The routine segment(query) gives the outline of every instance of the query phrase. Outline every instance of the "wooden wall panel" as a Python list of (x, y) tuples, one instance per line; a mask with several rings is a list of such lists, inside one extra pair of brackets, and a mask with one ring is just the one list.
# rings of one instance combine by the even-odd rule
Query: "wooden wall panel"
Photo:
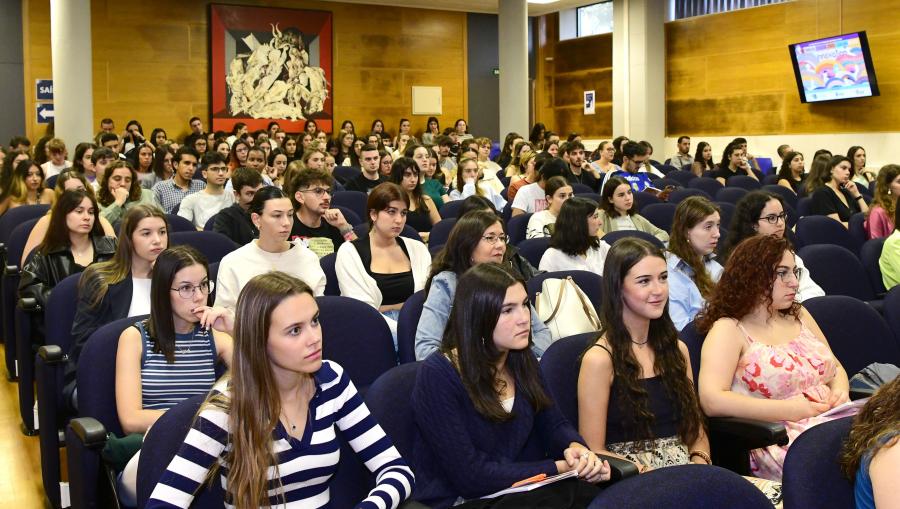
[[(897, 131), (896, 117), (900, 110), (900, 27), (895, 22), (895, 13), (900, 11), (900, 0), (796, 0), (781, 4), (677, 21), (666, 24), (667, 56), (667, 135), (673, 137), (681, 134), (714, 136), (891, 131)], [(880, 97), (815, 104), (804, 104), (800, 102), (787, 45), (795, 43), (860, 30), (867, 30), (881, 93)]]
[[(396, 132), (400, 117), (411, 118), (414, 130), (423, 130), (427, 116), (411, 116), (411, 85), (441, 86), (443, 90), (443, 115), (439, 116), (442, 128), (467, 115), (466, 58), (466, 13), (306, 0), (241, 0), (240, 4), (333, 11), (333, 112), (336, 125), (346, 118), (352, 120), (360, 133), (366, 131), (375, 117), (381, 118), (390, 132)], [(179, 138), (187, 134), (187, 119), (197, 114), (209, 125), (208, 0), (160, 0), (123, 4), (109, 0), (92, 0), (94, 124), (104, 117), (112, 117), (120, 131), (129, 119), (141, 120), (147, 135), (153, 127), (163, 127), (170, 137)], [(44, 135), (44, 127), (35, 123), (33, 87), (34, 78), (51, 78), (49, 0), (23, 0), (25, 61), (26, 109), (28, 135), (33, 138)]]

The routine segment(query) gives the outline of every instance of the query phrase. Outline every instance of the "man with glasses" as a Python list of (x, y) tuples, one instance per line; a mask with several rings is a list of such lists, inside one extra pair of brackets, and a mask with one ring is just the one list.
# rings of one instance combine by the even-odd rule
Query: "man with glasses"
[(223, 209), (234, 203), (234, 193), (226, 192), (224, 186), (228, 178), (228, 167), (225, 157), (215, 151), (204, 155), (202, 162), (202, 174), (206, 182), (206, 187), (203, 191), (186, 196), (182, 201), (179, 208), (178, 215), (191, 221), (198, 230), (202, 230), (207, 221)]
[(292, 188), (296, 190), (292, 198), (295, 208), (295, 220), (288, 240), (302, 239), (310, 249), (320, 257), (335, 252), (342, 242), (355, 240), (357, 237), (352, 228), (339, 209), (330, 208), (334, 185), (332, 177), (324, 170), (308, 168), (298, 172), (293, 179)]
[(622, 145), (622, 170), (615, 171), (607, 173), (603, 183), (602, 189), (611, 177), (616, 176), (622, 177), (629, 182), (634, 192), (644, 191), (647, 187), (652, 187), (652, 182), (644, 166), (648, 161), (649, 157), (647, 147), (637, 142), (629, 141)]
[(346, 182), (346, 190), (351, 191), (358, 191), (368, 194), (372, 189), (387, 180), (378, 171), (381, 159), (377, 146), (368, 144), (360, 149), (361, 174), (353, 179)]

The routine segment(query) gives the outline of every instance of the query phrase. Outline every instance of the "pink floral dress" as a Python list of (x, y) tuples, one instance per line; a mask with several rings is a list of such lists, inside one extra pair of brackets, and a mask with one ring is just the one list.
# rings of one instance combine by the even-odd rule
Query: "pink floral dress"
[[(742, 325), (738, 323), (749, 344), (739, 360), (731, 388), (733, 392), (757, 398), (784, 400), (804, 393), (814, 395), (818, 401), (829, 396), (830, 388), (826, 385), (836, 376), (837, 362), (827, 347), (804, 324), (796, 338), (785, 344), (769, 345), (752, 339)], [(854, 414), (859, 410), (855, 408), (826, 417), (817, 416), (794, 422), (783, 420), (789, 439), (787, 446), (771, 446), (750, 451), (751, 472), (754, 476), (777, 481), (781, 480), (784, 460), (790, 445), (805, 430), (824, 422)]]

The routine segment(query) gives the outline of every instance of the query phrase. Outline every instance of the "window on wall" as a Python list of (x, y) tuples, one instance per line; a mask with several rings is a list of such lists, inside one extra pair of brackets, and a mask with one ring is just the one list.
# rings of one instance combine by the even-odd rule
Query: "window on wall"
[(673, 19), (680, 19), (703, 15), (721, 13), (741, 9), (763, 6), (785, 2), (790, 0), (670, 0), (672, 8), (670, 12), (674, 14)]
[(576, 31), (577, 37), (582, 37), (610, 33), (613, 31), (613, 1), (607, 1), (576, 8), (576, 13), (577, 27)]

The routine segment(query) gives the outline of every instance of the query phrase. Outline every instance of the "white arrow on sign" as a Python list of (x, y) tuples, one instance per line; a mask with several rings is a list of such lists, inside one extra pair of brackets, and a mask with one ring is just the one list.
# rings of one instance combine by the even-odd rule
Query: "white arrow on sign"
[(55, 114), (54, 110), (49, 110), (41, 109), (38, 114), (43, 119), (47, 119), (54, 118)]

